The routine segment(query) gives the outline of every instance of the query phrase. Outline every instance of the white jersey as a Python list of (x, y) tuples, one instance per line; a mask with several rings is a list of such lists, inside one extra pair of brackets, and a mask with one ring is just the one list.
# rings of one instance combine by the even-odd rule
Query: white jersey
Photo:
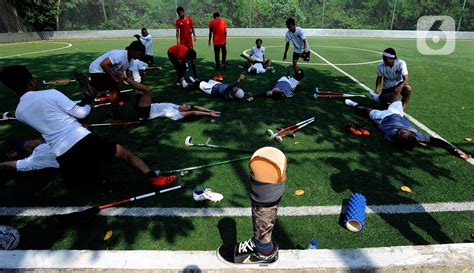
[(251, 49), (250, 54), (251, 58), (256, 61), (261, 62), (263, 62), (265, 54), (265, 48), (263, 47), (258, 48), (255, 46)]
[(69, 111), (77, 105), (71, 100), (59, 91), (54, 89), (49, 90), (35, 91), (30, 91), (24, 94), (20, 97), (20, 101), (16, 109), (15, 115), (18, 120), (32, 127), (36, 130), (41, 133), (43, 137), (50, 146), (52, 151), (57, 157), (65, 153), (79, 141), (91, 133), (79, 123), (76, 118), (67, 113)]
[[(304, 31), (301, 27), (296, 27), (296, 29), (294, 33), (290, 31), (287, 31), (285, 38), (286, 43), (287, 42), (291, 41), (293, 44), (294, 48), (294, 52), (299, 53), (303, 53), (304, 49), (304, 40), (306, 40), (306, 36)], [(306, 41), (306, 51), (304, 52), (309, 52), (310, 50), (310, 46), (308, 41)]]
[(387, 89), (395, 87), (399, 83), (403, 81), (403, 76), (408, 75), (408, 72), (406, 62), (400, 59), (395, 59), (395, 64), (391, 67), (387, 66), (382, 60), (377, 67), (377, 77), (383, 76), (383, 89)]
[(289, 78), (285, 76), (283, 76), (277, 81), (280, 82), (287, 82), (291, 87), (293, 91), (294, 89), (295, 91), (296, 87), (301, 83), (294, 78), (292, 77)]
[(145, 54), (148, 55), (152, 56), (153, 54), (152, 37), (150, 34), (144, 37), (142, 35), (140, 38), (141, 43), (145, 46)]
[(151, 105), (150, 112), (150, 116), (149, 118), (151, 119), (159, 117), (164, 117), (169, 118), (173, 120), (179, 120), (183, 118), (185, 118), (184, 117), (179, 110), (179, 105), (171, 103), (167, 103), (165, 102), (163, 103), (152, 103)]
[(16, 163), (16, 169), (20, 172), (24, 172), (44, 169), (47, 168), (59, 168), (59, 163), (57, 162), (55, 154), (51, 150), (50, 146), (45, 143), (39, 145), (35, 148), (30, 156), (24, 159), (18, 160)]
[(148, 64), (144, 63), (143, 61), (137, 60), (132, 60), (131, 64), (130, 65), (129, 70), (132, 72), (133, 80), (139, 83), (141, 82), (140, 70), (146, 70), (147, 67), (148, 69)]
[(126, 50), (111, 50), (101, 56), (91, 63), (89, 67), (89, 73), (105, 73), (101, 66), (99, 65), (107, 58), (108, 58), (112, 64), (112, 70), (115, 75), (119, 70), (126, 71), (130, 66), (130, 62), (128, 59), (128, 51)]
[(251, 65), (249, 69), (248, 70), (249, 73), (251, 73), (251, 70), (254, 69), (256, 70), (256, 74), (265, 73), (266, 71), (267, 70), (263, 67), (262, 63), (256, 63), (252, 65)]

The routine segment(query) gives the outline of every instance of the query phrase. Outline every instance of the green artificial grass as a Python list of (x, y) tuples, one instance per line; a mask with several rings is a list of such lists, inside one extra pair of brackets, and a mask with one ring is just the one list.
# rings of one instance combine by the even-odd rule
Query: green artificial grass
[[(209, 136), (211, 143), (254, 150), (264, 146), (276, 146), (288, 156), (288, 180), (281, 206), (304, 206), (341, 205), (354, 191), (365, 195), (368, 205), (449, 202), (472, 202), (473, 166), (441, 149), (420, 146), (410, 151), (400, 151), (385, 140), (369, 120), (357, 115), (339, 99), (315, 100), (312, 96), (314, 88), (358, 94), (368, 94), (362, 88), (313, 54), (309, 63), (300, 65), (306, 77), (293, 98), (275, 101), (261, 97), (250, 103), (243, 101), (226, 101), (206, 95), (196, 90), (184, 90), (175, 86), (176, 74), (166, 57), (166, 50), (176, 40), (154, 37), (155, 63), (164, 70), (147, 72), (146, 83), (153, 88), (153, 102), (170, 102), (200, 105), (224, 112), (220, 118), (193, 118), (177, 122), (165, 119), (154, 119), (141, 126), (93, 127), (94, 132), (122, 144), (142, 157), (154, 169), (169, 170), (240, 157), (243, 153), (184, 146), (185, 136), (192, 135), (195, 143), (204, 143)], [(414, 89), (407, 112), (449, 141), (470, 153), (474, 152), (473, 143), (464, 141), (465, 137), (473, 137), (474, 96), (472, 96), (474, 47), (472, 41), (457, 41), (455, 53), (445, 56), (424, 56), (417, 51), (415, 40), (309, 38), (312, 49), (371, 88), (375, 85), (376, 63), (357, 65), (350, 64), (377, 61), (381, 57), (377, 53), (388, 47), (396, 48), (399, 57), (407, 62), (410, 82)], [(218, 231), (220, 221), (236, 222), (239, 241), (251, 236), (250, 217), (219, 218), (215, 217), (163, 218), (100, 217), (90, 226), (57, 228), (52, 219), (44, 217), (1, 217), (1, 223), (18, 227), (22, 233), (21, 248), (88, 249), (215, 249), (222, 241)], [(365, 230), (357, 236), (339, 226), (338, 216), (279, 217), (275, 238), (285, 248), (306, 248), (311, 239), (318, 239), (320, 248), (341, 248), (458, 242), (466, 240), (473, 214), (469, 211), (405, 215), (368, 215)], [(75, 190), (66, 188), (55, 170), (18, 174), (1, 171), (0, 206), (8, 207), (77, 206), (102, 204), (149, 192), (150, 188), (142, 176), (122, 162), (115, 161), (108, 166), (112, 188), (111, 193), (91, 186)], [(178, 180), (184, 189), (131, 204), (146, 207), (249, 207), (248, 188), (248, 161), (243, 161), (206, 169), (197, 170)], [(132, 39), (94, 40), (65, 40), (73, 46), (67, 49), (0, 59), (0, 67), (15, 64), (25, 64), (39, 82), (60, 79), (71, 79), (74, 71), (87, 73), (89, 63), (108, 50), (125, 48)], [(274, 59), (275, 74), (248, 75), (242, 86), (247, 96), (269, 90), (278, 79), (292, 70), (279, 62), (283, 55), (284, 38), (263, 38), (268, 58)], [(0, 160), (5, 160), (5, 153), (13, 148), (18, 140), (40, 136), (32, 129), (16, 121), (0, 122)], [(266, 130), (305, 119), (315, 115), (315, 122), (298, 132), (295, 139), (286, 138), (281, 145), (273, 144), (265, 135)], [(207, 40), (201, 38), (196, 44), (199, 78), (205, 80), (215, 75), (212, 47), (207, 48)], [(47, 42), (0, 44), (0, 57), (58, 48), (65, 45)], [(246, 64), (239, 54), (254, 45), (254, 38), (228, 38), (228, 61), (234, 64)], [(192, 189), (206, 187), (223, 194), (225, 199), (218, 203), (196, 203), (192, 198)], [(14, 110), (19, 98), (15, 94), (0, 85), (1, 112)], [(370, 137), (356, 137), (341, 130), (347, 122), (360, 124), (371, 132)], [(90, 117), (90, 123), (111, 121), (110, 108), (94, 109)], [(75, 84), (52, 85), (73, 99), (80, 99), (80, 92)], [(224, 82), (232, 82), (243, 71), (235, 66), (228, 66), (224, 73)], [(133, 119), (135, 98), (128, 96), (124, 110)], [(105, 243), (101, 238), (109, 228), (115, 232), (113, 238)], [(361, 104), (376, 106), (370, 99), (356, 98)], [(413, 193), (404, 193), (399, 189), (403, 184), (411, 187)], [(299, 197), (293, 194), (296, 189), (305, 189), (305, 194)]]

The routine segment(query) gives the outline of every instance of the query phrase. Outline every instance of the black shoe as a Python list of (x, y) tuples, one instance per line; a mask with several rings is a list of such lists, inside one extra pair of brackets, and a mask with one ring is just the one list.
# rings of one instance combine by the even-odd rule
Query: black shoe
[(278, 250), (279, 248), (277, 243), (273, 243), (274, 247), (273, 252), (269, 255), (263, 255), (256, 250), (255, 245), (252, 239), (245, 241), (241, 242), (233, 246), (221, 246), (218, 250), (218, 257), (226, 262), (238, 264), (267, 264), (276, 262), (278, 259)]
[(90, 85), (89, 79), (84, 75), (81, 73), (76, 73), (78, 72), (74, 73), (74, 77), (78, 83), (84, 97), (86, 98), (90, 98), (94, 99), (96, 97), (97, 93), (96, 89)]

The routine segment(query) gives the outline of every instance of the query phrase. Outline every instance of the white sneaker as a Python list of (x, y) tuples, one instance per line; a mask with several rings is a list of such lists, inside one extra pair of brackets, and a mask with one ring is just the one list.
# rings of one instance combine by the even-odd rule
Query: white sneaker
[(371, 89), (370, 88), (369, 92), (371, 96), (374, 101), (378, 102), (380, 101), (379, 99), (379, 95), (381, 94), (376, 93)]
[(187, 88), (189, 85), (184, 79), (181, 83), (181, 84), (183, 88)]
[(209, 200), (215, 202), (221, 201), (223, 199), (223, 195), (212, 191), (212, 190), (207, 188), (202, 190), (194, 189), (193, 192), (193, 197), (195, 201), (200, 201)]
[(355, 107), (359, 104), (349, 99), (346, 99), (345, 102), (345, 104), (352, 107)]

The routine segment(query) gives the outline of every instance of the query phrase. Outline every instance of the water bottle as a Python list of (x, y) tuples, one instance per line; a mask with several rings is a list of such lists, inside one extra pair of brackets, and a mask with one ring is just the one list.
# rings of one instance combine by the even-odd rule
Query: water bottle
[(309, 243), (308, 249), (312, 250), (316, 250), (317, 248), (317, 240), (313, 239), (312, 241), (311, 239), (310, 245)]

